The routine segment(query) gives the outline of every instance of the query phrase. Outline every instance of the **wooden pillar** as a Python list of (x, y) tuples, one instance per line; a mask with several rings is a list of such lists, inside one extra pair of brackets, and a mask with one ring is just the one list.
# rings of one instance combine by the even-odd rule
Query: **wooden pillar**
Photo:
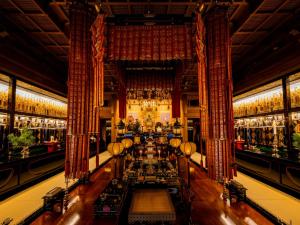
[(91, 95), (90, 84), (90, 79), (92, 74), (91, 49), (91, 38), (90, 27), (93, 21), (93, 8), (89, 6), (87, 1), (75, 0), (71, 2), (69, 9), (70, 15), (70, 37), (69, 60), (68, 83), (68, 106), (67, 129), (66, 149), (65, 168), (65, 174), (66, 178), (81, 178), (87, 174), (89, 166), (89, 126), (91, 122), (90, 118), (89, 101)]
[(233, 152), (234, 131), (233, 108), (232, 98), (233, 98), (232, 70), (231, 63), (231, 44), (229, 26), (229, 20), (227, 7), (216, 5), (208, 13), (206, 19), (207, 45), (208, 86), (209, 94), (209, 146), (207, 150), (209, 176), (218, 181), (223, 182), (224, 180), (232, 178)]

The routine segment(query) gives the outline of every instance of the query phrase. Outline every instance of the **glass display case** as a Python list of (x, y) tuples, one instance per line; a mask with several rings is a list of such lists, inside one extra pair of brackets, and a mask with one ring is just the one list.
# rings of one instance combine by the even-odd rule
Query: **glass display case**
[(280, 80), (258, 88), (238, 96), (235, 96), (233, 105), (234, 113), (234, 117), (244, 117), (253, 116), (271, 113), (278, 112), (283, 109), (283, 100), (282, 81)]
[(7, 110), (8, 106), (8, 88), (9, 90), (8, 78), (5, 76), (0, 74), (0, 109), (5, 110)]
[(235, 150), (236, 161), (239, 170), (253, 177), (269, 184), (297, 197), (300, 197), (300, 188), (299, 184), (300, 178), (300, 155), (294, 145), (293, 140), (294, 133), (300, 133), (300, 73), (287, 77), (285, 77), (279, 80), (234, 97), (233, 107), (234, 111)]
[(67, 118), (67, 106), (66, 99), (60, 96), (54, 94), (33, 86), (17, 80), (16, 97), (16, 109), (15, 107), (16, 112), (28, 113), (35, 115), (41, 115), (56, 118)]

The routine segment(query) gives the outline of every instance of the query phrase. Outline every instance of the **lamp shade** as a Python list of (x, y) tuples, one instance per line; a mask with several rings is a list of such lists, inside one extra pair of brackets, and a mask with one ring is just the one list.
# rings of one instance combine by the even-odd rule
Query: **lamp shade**
[(177, 138), (172, 138), (170, 141), (170, 145), (175, 148), (179, 147), (181, 143), (181, 139)]
[(124, 145), (122, 143), (118, 143), (118, 142), (116, 143), (110, 143), (107, 148), (108, 152), (112, 155), (114, 156), (118, 156), (124, 149)]
[(185, 142), (180, 145), (180, 150), (188, 157), (189, 157), (196, 152), (196, 144), (192, 142)]
[(133, 145), (133, 141), (131, 139), (127, 138), (123, 139), (121, 142), (124, 146), (127, 150), (129, 148)]

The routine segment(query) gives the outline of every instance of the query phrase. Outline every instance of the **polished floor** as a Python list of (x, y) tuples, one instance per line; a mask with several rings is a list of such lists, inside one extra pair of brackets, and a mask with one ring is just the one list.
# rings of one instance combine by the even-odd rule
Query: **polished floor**
[[(191, 185), (192, 195), (192, 207), (191, 214), (194, 224), (209, 225), (234, 225), (232, 224), (264, 225), (273, 224), (255, 210), (248, 205), (242, 202), (229, 205), (229, 204), (223, 201), (221, 197), (222, 187), (214, 181), (210, 180), (203, 171), (202, 171), (196, 166), (194, 166), (195, 170)], [(66, 211), (63, 215), (47, 212), (40, 216), (36, 221), (31, 224), (36, 225), (41, 225), (60, 224), (67, 225), (94, 224), (111, 225), (119, 223), (115, 219), (110, 219), (94, 218), (93, 213), (93, 204), (98, 195), (99, 195), (111, 178), (111, 173), (106, 172), (106, 168), (100, 168), (91, 178), (90, 184), (86, 185), (82, 185), (78, 187), (71, 193), (69, 210)], [(182, 221), (180, 217), (184, 216), (178, 211), (178, 221)], [(119, 221), (121, 225), (127, 223), (123, 221)], [(105, 167), (111, 167), (110, 162)], [(177, 222), (177, 225), (184, 225), (180, 222)]]
[[(279, 190), (240, 172), (238, 172), (236, 177), (233, 178), (244, 185), (247, 189), (247, 197), (252, 201), (275, 216), (279, 219), (287, 224), (300, 225), (300, 218), (299, 214), (300, 210), (300, 200)], [(192, 159), (195, 163), (200, 164), (201, 155), (198, 153), (192, 154)], [(205, 155), (204, 160), (205, 162)]]
[[(27, 189), (18, 193), (3, 201), (0, 201), (0, 224), (7, 218), (13, 218), (11, 224), (17, 224), (21, 223), (25, 219), (41, 207), (43, 206), (43, 200), (42, 198), (47, 192), (55, 187), (65, 187), (64, 171), (62, 172)], [(102, 164), (112, 156), (106, 151), (99, 154), (100, 164)], [(96, 167), (96, 162), (95, 157), (91, 157), (89, 161), (90, 166), (90, 170), (93, 171)], [(76, 182), (72, 180), (69, 185), (71, 185)]]

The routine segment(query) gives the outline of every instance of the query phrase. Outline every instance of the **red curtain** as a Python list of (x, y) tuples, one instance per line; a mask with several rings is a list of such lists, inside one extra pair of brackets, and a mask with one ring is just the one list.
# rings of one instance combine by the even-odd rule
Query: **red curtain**
[(207, 155), (210, 177), (220, 181), (232, 178), (233, 148), (233, 123), (232, 94), (232, 74), (230, 45), (231, 43), (229, 31), (229, 22), (227, 8), (215, 7), (207, 14), (207, 33), (208, 73), (209, 95), (209, 111), (210, 131), (209, 146), (207, 150)]
[[(198, 67), (198, 85), (199, 95), (200, 117), (200, 140), (201, 164), (203, 167), (203, 153), (206, 152), (209, 135), (209, 131), (208, 108), (208, 88), (206, 68), (206, 49), (205, 45), (206, 39), (206, 35), (205, 26), (203, 21), (201, 15), (197, 13), (195, 19), (196, 34), (195, 38), (196, 42), (196, 48)], [(211, 171), (210, 168), (208, 171), (209, 176)], [(210, 162), (212, 161), (207, 159), (206, 162)], [(209, 164), (208, 168), (212, 165)]]
[(89, 135), (95, 135), (97, 140), (96, 147), (96, 166), (100, 165), (99, 164), (99, 155), (100, 141), (99, 143), (100, 137), (100, 107), (103, 106), (104, 100), (104, 54), (105, 50), (104, 45), (105, 38), (104, 34), (105, 24), (104, 25), (105, 19), (103, 14), (99, 14), (94, 22), (91, 27), (92, 41), (92, 50), (93, 74), (90, 78), (90, 94), (89, 103), (90, 101), (89, 110), (90, 113), (89, 118)]
[(161, 60), (159, 61), (176, 60), (181, 60), (192, 59), (192, 33), (191, 26), (183, 25), (171, 25), (169, 26), (110, 26), (108, 29), (108, 60), (113, 61), (119, 60), (144, 61)]
[(68, 88), (68, 107), (67, 130), (66, 147), (65, 170), (65, 174), (66, 178), (79, 178), (83, 176), (87, 173), (89, 160), (88, 135), (89, 114), (90, 84), (89, 82), (92, 70), (91, 69), (91, 43), (89, 29), (94, 17), (91, 14), (91, 10), (88, 5), (80, 1), (73, 1), (70, 5), (70, 38), (69, 61)]
[(124, 71), (120, 68), (117, 68), (117, 72), (119, 83), (119, 90), (118, 94), (119, 104), (119, 118), (123, 119), (126, 118), (126, 89), (124, 79), (125, 81), (125, 75)]
[(126, 76), (126, 88), (129, 89), (153, 89), (151, 88), (160, 89), (165, 89), (172, 90), (174, 85), (174, 72), (172, 71), (147, 71), (144, 70), (140, 71), (127, 71)]
[(175, 118), (180, 118), (180, 104), (181, 94), (180, 79), (182, 70), (181, 69), (177, 69), (176, 72), (174, 85), (174, 89), (172, 95), (172, 117)]

